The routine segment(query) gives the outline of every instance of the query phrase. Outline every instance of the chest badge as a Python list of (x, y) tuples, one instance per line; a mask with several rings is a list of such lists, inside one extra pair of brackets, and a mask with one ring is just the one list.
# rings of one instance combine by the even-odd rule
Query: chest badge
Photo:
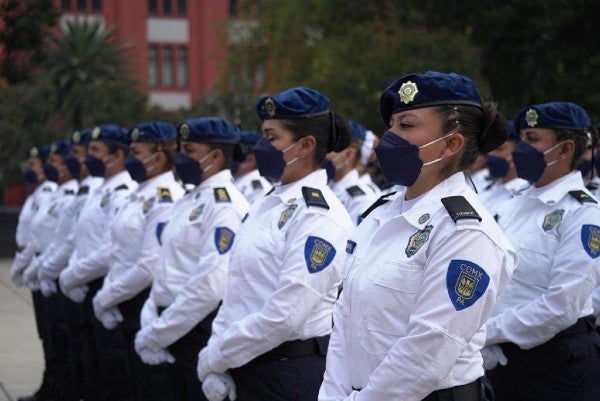
[(193, 221), (197, 220), (199, 216), (203, 213), (203, 210), (205, 206), (205, 204), (202, 204), (197, 207), (193, 209), (189, 216), (189, 221)]
[(418, 231), (409, 238), (408, 244), (405, 250), (407, 257), (411, 257), (428, 241), (430, 233), (433, 228), (433, 225), (428, 225), (422, 229)]
[(147, 213), (152, 207), (154, 203), (155, 199), (155, 197), (151, 197), (143, 203), (143, 213)]
[(107, 205), (110, 199), (111, 193), (109, 192), (110, 193), (106, 193), (101, 199), (100, 206), (103, 208)]
[(548, 231), (554, 228), (557, 224), (561, 222), (564, 214), (564, 210), (563, 209), (559, 209), (552, 212), (545, 216), (544, 221), (541, 227), (545, 230), (543, 231)]
[(292, 216), (298, 206), (297, 204), (292, 204), (281, 213), (278, 223), (278, 228), (281, 229), (287, 222)]

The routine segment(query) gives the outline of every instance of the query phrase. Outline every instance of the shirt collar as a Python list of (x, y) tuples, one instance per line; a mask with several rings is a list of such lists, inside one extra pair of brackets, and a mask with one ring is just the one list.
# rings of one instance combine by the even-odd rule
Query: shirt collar
[(197, 192), (201, 191), (206, 188), (221, 185), (225, 183), (230, 183), (233, 181), (230, 169), (224, 169), (200, 183), (192, 192)]
[(125, 170), (124, 170), (120, 172), (109, 178), (106, 178), (103, 184), (103, 187), (111, 190), (117, 187), (122, 184), (127, 184), (131, 182), (132, 181), (131, 177), (127, 171)]
[(334, 187), (339, 187), (344, 188), (349, 187), (356, 184), (359, 180), (359, 177), (357, 169), (353, 169), (350, 171), (337, 182), (334, 182)]
[(576, 190), (580, 190), (585, 187), (580, 173), (577, 171), (573, 171), (568, 174), (543, 187), (539, 188), (532, 186), (529, 190), (529, 196), (538, 198), (543, 204), (554, 204), (558, 202), (571, 191)]
[(274, 191), (269, 196), (278, 197), (283, 203), (290, 204), (303, 197), (301, 188), (305, 186), (308, 187), (321, 188), (327, 185), (327, 175), (325, 170), (321, 169), (318, 169), (297, 181), (289, 184), (276, 186)]

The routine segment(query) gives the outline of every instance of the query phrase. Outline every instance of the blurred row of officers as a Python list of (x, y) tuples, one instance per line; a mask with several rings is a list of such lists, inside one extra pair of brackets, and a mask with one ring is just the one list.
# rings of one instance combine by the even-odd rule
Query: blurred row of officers
[(31, 288), (38, 331), (44, 349), (45, 373), (38, 392), (21, 400), (149, 401), (388, 400), (600, 400), (600, 340), (593, 311), (599, 312), (600, 210), (594, 192), (598, 193), (600, 158), (594, 154), (598, 135), (584, 109), (575, 103), (553, 102), (528, 106), (508, 123), (493, 103), (483, 101), (472, 80), (459, 74), (431, 72), (398, 77), (382, 92), (380, 112), (388, 131), (378, 137), (360, 124), (335, 115), (325, 94), (301, 86), (259, 99), (255, 108), (262, 121), (261, 133), (244, 131), (217, 116), (188, 119), (176, 127), (164, 122), (141, 123), (126, 129), (108, 124), (72, 133), (68, 140), (30, 148), (25, 180), (36, 187), (22, 207), (16, 235), (18, 247), (11, 273), (13, 283)]

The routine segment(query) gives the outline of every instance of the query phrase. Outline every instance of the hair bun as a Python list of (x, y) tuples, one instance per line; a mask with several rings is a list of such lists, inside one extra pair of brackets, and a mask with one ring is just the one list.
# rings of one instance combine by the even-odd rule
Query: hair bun
[(493, 151), (504, 143), (509, 138), (509, 129), (507, 120), (497, 109), (497, 105), (492, 102), (485, 102), (483, 105), (483, 125), (484, 129), (478, 139), (478, 147), (481, 153), (487, 153)]
[(328, 143), (327, 152), (339, 152), (345, 149), (350, 145), (351, 141), (351, 135), (350, 128), (348, 124), (344, 118), (332, 112), (331, 112), (330, 116), (331, 116), (330, 138)]

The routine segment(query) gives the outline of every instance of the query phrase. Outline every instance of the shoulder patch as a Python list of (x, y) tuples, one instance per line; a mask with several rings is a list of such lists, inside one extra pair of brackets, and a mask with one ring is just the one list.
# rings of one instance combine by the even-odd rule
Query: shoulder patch
[(81, 195), (87, 195), (89, 192), (89, 186), (86, 185), (84, 186), (79, 187), (77, 194), (78, 196)]
[(309, 273), (316, 273), (326, 268), (333, 260), (337, 251), (332, 244), (322, 238), (314, 236), (309, 236), (305, 243), (304, 254), (306, 263)]
[(260, 180), (252, 180), (251, 185), (252, 183), (252, 188), (256, 190), (262, 190), (263, 188), (263, 186)]
[(165, 226), (166, 226), (167, 222), (165, 221), (166, 222), (161, 222), (157, 223), (156, 228), (156, 234), (157, 240), (160, 245), (162, 245), (162, 241), (161, 237)]
[(545, 216), (544, 221), (542, 225), (542, 227), (544, 231), (548, 231), (554, 228), (557, 224), (561, 222), (564, 214), (564, 210), (563, 209), (559, 209), (552, 212)]
[(462, 196), (452, 196), (450, 197), (442, 198), (441, 201), (448, 212), (450, 216), (455, 223), (459, 220), (464, 219), (476, 219), (480, 222), (482, 220), (480, 216), (468, 201)]
[(157, 188), (158, 197), (158, 201), (161, 202), (171, 203), (174, 201), (173, 200), (170, 189), (166, 187), (161, 187)]
[(599, 187), (598, 183), (594, 182), (590, 182), (586, 185), (586, 189), (591, 190), (589, 191), (594, 191), (598, 189)]
[(357, 185), (356, 185), (346, 188), (346, 190), (351, 197), (362, 196), (360, 195), (365, 195), (365, 192)]
[(67, 195), (74, 195), (75, 193), (75, 191), (71, 189), (68, 189), (64, 191), (64, 194)]
[(152, 207), (156, 199), (155, 197), (152, 197), (143, 202), (143, 213), (147, 213)]
[(365, 218), (374, 210), (378, 207), (388, 202), (389, 200), (390, 199), (386, 199), (396, 193), (396, 191), (383, 195), (380, 197), (368, 208), (360, 215), (361, 221)]
[(420, 248), (428, 241), (430, 233), (433, 228), (433, 225), (427, 225), (421, 230), (419, 230), (410, 237), (407, 246), (405, 250), (405, 254), (410, 257), (417, 253)]
[(600, 227), (595, 225), (583, 225), (581, 231), (581, 236), (582, 244), (584, 249), (592, 259), (597, 258), (600, 254)]
[(458, 311), (465, 309), (474, 304), (485, 292), (488, 286), (490, 278), (486, 272), (479, 266), (471, 261), (463, 260), (451, 260), (447, 270), (446, 281), (448, 294), (455, 309)]
[(227, 227), (217, 227), (215, 231), (215, 243), (217, 250), (221, 255), (226, 253), (231, 249), (235, 235), (233, 231)]
[(114, 189), (115, 191), (124, 190), (128, 189), (128, 186), (126, 184), (122, 184), (118, 186)]
[(576, 200), (582, 204), (588, 203), (592, 203), (596, 204), (597, 202), (596, 200), (585, 192), (581, 190), (573, 190), (575, 191), (571, 191), (568, 193), (576, 199)]
[(307, 187), (303, 186), (302, 189), (302, 193), (305, 200), (307, 206), (314, 206), (329, 209), (329, 206), (320, 190), (316, 188)]
[(214, 197), (216, 202), (220, 203), (227, 202), (231, 202), (231, 199), (226, 188), (224, 187), (220, 187), (218, 188), (214, 188)]
[(292, 204), (287, 207), (281, 214), (278, 223), (278, 228), (281, 229), (293, 215), (298, 206), (297, 204)]
[(48, 187), (45, 187), (41, 190), (44, 192), (52, 192), (52, 188)]

